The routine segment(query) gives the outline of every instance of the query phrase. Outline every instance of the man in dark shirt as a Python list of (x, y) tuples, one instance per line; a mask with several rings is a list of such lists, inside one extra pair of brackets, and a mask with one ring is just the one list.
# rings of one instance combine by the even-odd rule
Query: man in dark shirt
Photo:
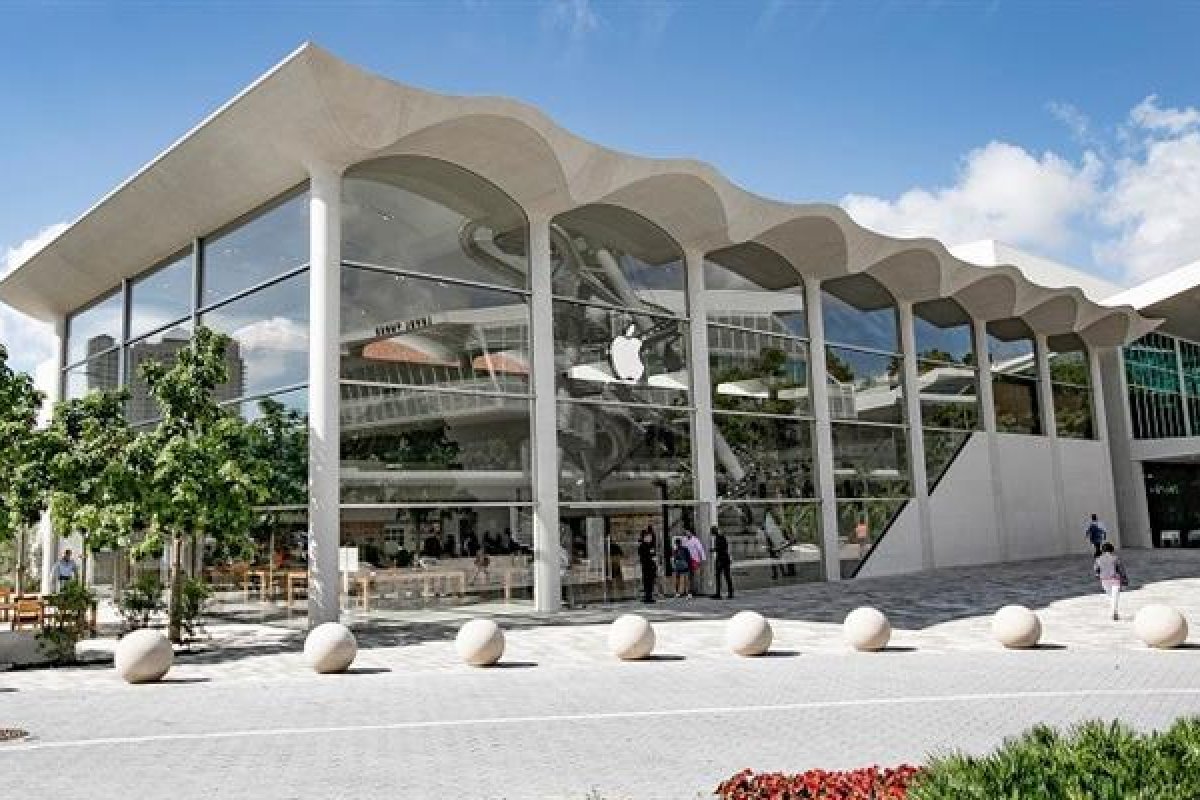
[(714, 554), (716, 589), (715, 599), (721, 599), (721, 581), (723, 576), (726, 584), (728, 597), (732, 599), (734, 594), (731, 571), (731, 559), (727, 537), (723, 534), (717, 526), (712, 526), (711, 530), (712, 536), (712, 550)]
[(653, 534), (649, 531), (644, 531), (638, 547), (638, 557), (642, 575), (643, 589), (643, 603), (655, 603), (653, 595), (656, 579), (655, 546)]

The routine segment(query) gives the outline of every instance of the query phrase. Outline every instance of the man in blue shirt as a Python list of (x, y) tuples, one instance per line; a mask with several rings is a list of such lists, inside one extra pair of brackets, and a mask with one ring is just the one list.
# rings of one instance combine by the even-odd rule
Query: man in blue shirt
[(1085, 532), (1086, 539), (1093, 545), (1094, 551), (1094, 558), (1100, 556), (1103, 545), (1107, 538), (1107, 532), (1104, 526), (1100, 523), (1096, 514), (1092, 514), (1090, 522)]

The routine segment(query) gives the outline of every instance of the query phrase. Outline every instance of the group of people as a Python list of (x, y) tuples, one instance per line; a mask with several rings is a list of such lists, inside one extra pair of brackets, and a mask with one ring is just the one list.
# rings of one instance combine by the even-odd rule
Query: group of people
[[(700, 577), (705, 565), (709, 560), (709, 554), (704, 544), (692, 530), (686, 530), (683, 536), (675, 537), (666, 555), (662, 577), (673, 578), (674, 598), (685, 597), (690, 599), (700, 592)], [(660, 581), (655, 533), (651, 526), (641, 533), (638, 549), (638, 559), (642, 575), (643, 591), (643, 603), (654, 603), (656, 591), (661, 596), (667, 596)], [(718, 527), (711, 528), (712, 540), (712, 561), (715, 569), (716, 587), (715, 599), (721, 599), (721, 584), (723, 579), (729, 599), (733, 597), (732, 567), (728, 540)]]
[(473, 529), (466, 530), (457, 541), (449, 532), (441, 540), (434, 534), (430, 534), (424, 541), (420, 555), (429, 558), (451, 558), (458, 557), (475, 558), (481, 554), (486, 556), (514, 554), (519, 552), (520, 546), (513, 536), (510, 528), (505, 528), (502, 533), (493, 535), (490, 531), (485, 531), (482, 542)]

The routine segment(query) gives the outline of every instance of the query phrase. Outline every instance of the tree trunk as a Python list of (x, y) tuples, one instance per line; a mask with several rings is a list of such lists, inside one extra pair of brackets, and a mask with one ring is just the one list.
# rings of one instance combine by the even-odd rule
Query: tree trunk
[(172, 553), (170, 565), (169, 588), (169, 618), (168, 633), (170, 641), (177, 644), (182, 640), (181, 610), (182, 584), (181, 564), (183, 544), (183, 536), (175, 534), (172, 540)]
[(25, 535), (23, 527), (18, 530), (16, 542), (15, 567), (15, 586), (16, 596), (20, 598), (23, 594), (24, 586), (23, 574), (25, 565), (24, 563)]

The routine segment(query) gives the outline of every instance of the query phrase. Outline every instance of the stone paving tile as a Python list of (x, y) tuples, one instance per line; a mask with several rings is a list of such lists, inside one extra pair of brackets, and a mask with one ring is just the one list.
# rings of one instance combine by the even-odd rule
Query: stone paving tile
[[(733, 601), (671, 600), (646, 607), (639, 603), (576, 609), (549, 616), (521, 610), (497, 615), (508, 637), (505, 660), (551, 668), (613, 663), (606, 646), (607, 623), (622, 613), (642, 612), (654, 621), (658, 639), (657, 653), (697, 661), (725, 659), (724, 622), (735, 610), (755, 609), (770, 617), (775, 633), (774, 650), (826, 655), (849, 654), (839, 625), (846, 612), (860, 605), (875, 605), (888, 613), (894, 628), (892, 646), (927, 653), (999, 652), (989, 633), (990, 614), (1006, 603), (1021, 603), (1037, 610), (1042, 620), (1044, 644), (1084, 651), (1143, 649), (1133, 632), (1132, 616), (1144, 605), (1163, 601), (1180, 609), (1196, 625), (1200, 625), (1200, 551), (1127, 551), (1123, 554), (1134, 585), (1122, 598), (1122, 619), (1116, 623), (1107, 617), (1107, 603), (1090, 571), (1090, 559), (1078, 556), (1001, 565), (941, 570), (933, 573), (743, 592)], [(211, 622), (211, 640), (190, 653), (180, 653), (172, 677), (220, 682), (302, 679), (308, 675), (300, 651), (303, 641), (302, 619), (280, 624)], [(364, 670), (465, 670), (454, 653), (453, 638), (458, 626), (476, 609), (451, 611), (421, 612), (396, 621), (353, 621), (361, 650), (355, 667)], [(119, 686), (109, 669), (99, 668), (15, 671), (5, 675), (5, 683), (24, 690)]]

